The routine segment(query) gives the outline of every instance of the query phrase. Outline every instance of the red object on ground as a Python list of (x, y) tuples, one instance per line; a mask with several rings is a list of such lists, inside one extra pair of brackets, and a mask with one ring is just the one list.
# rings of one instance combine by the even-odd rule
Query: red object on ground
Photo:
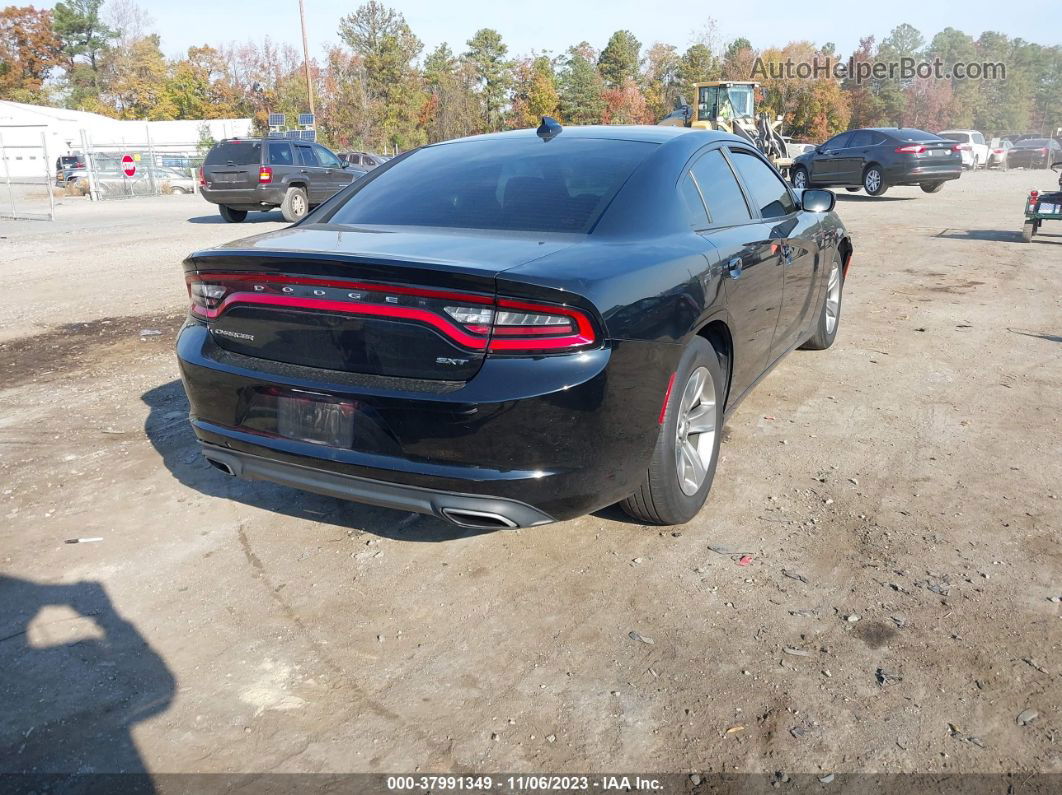
[(752, 557), (748, 555), (744, 555), (737, 561), (737, 565), (741, 566), (745, 566), (749, 565), (752, 561)]

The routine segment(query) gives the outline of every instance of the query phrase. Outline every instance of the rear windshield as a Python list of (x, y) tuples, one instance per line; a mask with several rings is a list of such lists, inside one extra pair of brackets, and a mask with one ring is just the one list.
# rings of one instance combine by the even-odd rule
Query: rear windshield
[(1016, 146), (1023, 148), (1041, 148), (1049, 146), (1049, 139), (1044, 139), (1026, 139), (1019, 142)]
[(61, 164), (64, 166), (75, 166), (80, 162), (79, 157), (75, 156), (62, 156), (60, 159)]
[(428, 147), (409, 154), (356, 192), (331, 215), (330, 222), (355, 225), (366, 224), (558, 232), (588, 232), (631, 173), (658, 145), (650, 142), (577, 138), (564, 140), (563, 134), (549, 142), (529, 138), (482, 140)]
[(970, 134), (966, 133), (941, 133), (940, 137), (957, 142), (964, 143), (968, 143), (972, 140)]
[(214, 146), (208, 154), (204, 162), (205, 165), (258, 165), (261, 161), (261, 143), (257, 141), (224, 141)]
[(940, 136), (921, 130), (913, 128), (898, 129), (893, 135), (900, 140), (909, 141), (919, 141), (940, 140)]

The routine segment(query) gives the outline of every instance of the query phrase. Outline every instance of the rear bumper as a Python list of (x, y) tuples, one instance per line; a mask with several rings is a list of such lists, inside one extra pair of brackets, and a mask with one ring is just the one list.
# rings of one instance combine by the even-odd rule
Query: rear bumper
[(280, 461), (202, 442), (202, 452), (211, 464), (229, 474), (249, 480), (263, 480), (298, 489), (375, 506), (432, 515), (462, 526), (485, 529), (500, 529), (536, 526), (553, 522), (553, 518), (539, 510), (515, 500), (451, 492), (368, 479)]
[[(643, 478), (659, 434), (658, 417), (667, 382), (681, 352), (678, 344), (621, 342), (603, 350), (536, 358), (488, 358), (476, 376), (466, 382), (432, 382), (361, 375), (276, 363), (219, 350), (206, 327), (189, 322), (178, 338), (178, 359), (191, 410), (192, 425), (209, 459), (230, 465), (232, 472), (357, 501), (441, 515), (454, 496), (475, 498), (491, 512), (533, 524), (585, 514), (618, 501), (634, 491)], [(273, 388), (307, 391), (356, 403), (361, 429), (349, 449), (292, 440), (269, 432), (253, 396)], [(221, 460), (219, 453), (235, 455), (237, 461)], [(488, 509), (504, 502), (506, 511)], [(397, 490), (375, 488), (379, 482)]]
[(909, 166), (898, 166), (886, 170), (886, 182), (891, 185), (915, 185), (959, 179), (962, 174), (962, 165), (960, 161), (954, 160), (949, 163)]
[(204, 199), (212, 203), (229, 206), (235, 209), (245, 209), (249, 210), (278, 207), (284, 200), (284, 189), (279, 186), (269, 184), (255, 186), (251, 188), (233, 188), (201, 187), (200, 192)]

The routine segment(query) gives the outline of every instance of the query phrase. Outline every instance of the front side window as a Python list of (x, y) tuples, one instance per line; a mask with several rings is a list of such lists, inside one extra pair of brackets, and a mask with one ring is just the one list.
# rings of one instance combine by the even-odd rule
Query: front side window
[(735, 165), (759, 210), (762, 217), (768, 219), (783, 217), (796, 210), (796, 203), (785, 184), (772, 169), (757, 156), (749, 152), (738, 150), (732, 150)]
[(315, 144), (313, 148), (317, 155), (318, 159), (323, 166), (329, 168), (337, 168), (341, 167), (339, 159), (328, 149), (320, 145)]
[(481, 140), (430, 146), (411, 153), (347, 198), (330, 217), (332, 224), (365, 224), (587, 233), (627, 179), (658, 145), (650, 142), (607, 139), (566, 138), (563, 134), (548, 142), (535, 138)]
[(691, 170), (706, 204), (713, 225), (725, 226), (746, 223), (751, 220), (750, 212), (742, 192), (729, 165), (719, 150), (709, 152), (695, 162)]
[(835, 136), (822, 145), (822, 149), (825, 151), (835, 150), (843, 148), (846, 146), (851, 134), (846, 132)]

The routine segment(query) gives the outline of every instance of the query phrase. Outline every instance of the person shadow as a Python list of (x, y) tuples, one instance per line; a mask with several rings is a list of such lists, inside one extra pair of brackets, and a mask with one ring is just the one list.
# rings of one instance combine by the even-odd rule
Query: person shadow
[(224, 498), (291, 517), (329, 523), (352, 530), (358, 530), (397, 540), (417, 542), (439, 542), (472, 537), (495, 530), (462, 528), (432, 516), (409, 513), (366, 505), (285, 487), (265, 481), (250, 481), (227, 475), (210, 465), (203, 456), (188, 419), (189, 405), (181, 381), (177, 379), (149, 390), (140, 397), (150, 410), (145, 422), (145, 434), (161, 458), (164, 465), (180, 483), (205, 495)]
[(0, 705), (0, 780), (5, 791), (60, 791), (66, 793), (114, 791), (151, 794), (157, 790), (131, 735), (134, 726), (167, 710), (173, 699), (177, 683), (165, 661), (131, 623), (118, 614), (101, 582), (85, 581), (69, 584), (47, 584), (0, 573)]

